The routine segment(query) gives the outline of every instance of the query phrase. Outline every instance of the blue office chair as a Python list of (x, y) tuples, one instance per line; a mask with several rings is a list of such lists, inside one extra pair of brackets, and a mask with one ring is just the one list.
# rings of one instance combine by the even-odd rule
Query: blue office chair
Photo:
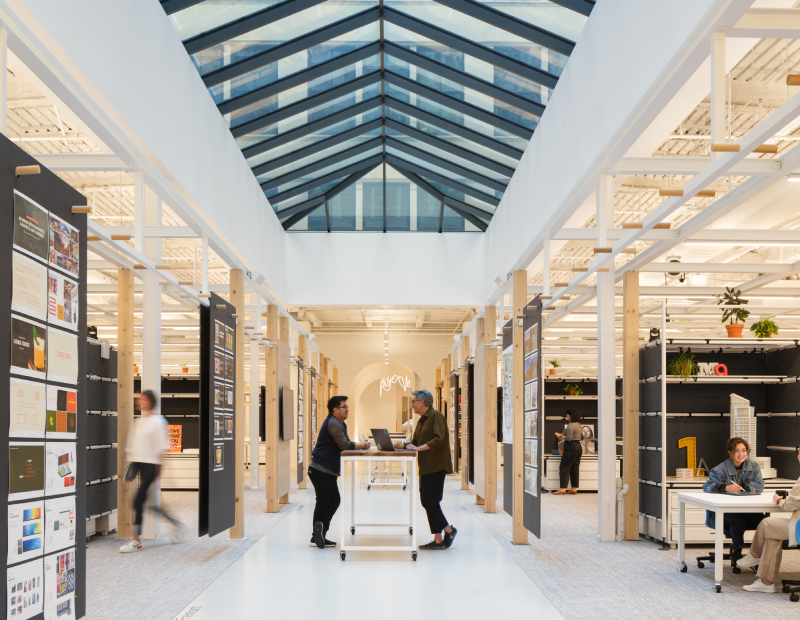
[[(796, 602), (800, 601), (800, 580), (782, 580), (783, 590), (784, 593), (790, 593), (790, 599), (792, 602)], [(795, 539), (800, 543), (800, 520), (796, 523), (795, 534)], [(790, 549), (787, 540), (782, 545), (782, 549)], [(790, 587), (795, 586), (797, 587)]]
[[(716, 559), (714, 551), (710, 551), (708, 556), (701, 556), (696, 558), (698, 568), (704, 568), (704, 562), (708, 562), (714, 564)], [(737, 560), (731, 557), (731, 553), (724, 553), (722, 560), (731, 560), (731, 564), (733, 573), (738, 574), (741, 572), (741, 568), (737, 566)], [(715, 523), (712, 523), (712, 517), (713, 513), (710, 511), (706, 511), (706, 516), (705, 525), (714, 531), (715, 527)], [(726, 528), (722, 530), (726, 539), (730, 539), (731, 535), (729, 530)], [(727, 547), (730, 548), (731, 544), (729, 543), (724, 543), (723, 548)]]

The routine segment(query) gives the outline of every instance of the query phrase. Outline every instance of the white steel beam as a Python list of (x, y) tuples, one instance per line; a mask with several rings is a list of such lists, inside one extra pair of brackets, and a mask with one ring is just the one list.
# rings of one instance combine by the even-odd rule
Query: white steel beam
[[(638, 237), (638, 241), (689, 241), (694, 244), (766, 245), (773, 244), (800, 245), (800, 230), (774, 229), (706, 229), (693, 225), (694, 219), (687, 221), (680, 229), (661, 229), (651, 230)], [(593, 241), (598, 239), (598, 232), (596, 228), (564, 228), (553, 236), (557, 240)], [(732, 194), (735, 199), (739, 194), (749, 190), (763, 179), (759, 178), (751, 183), (747, 181), (741, 185), (699, 214), (705, 220), (709, 220), (709, 213), (715, 213), (717, 209), (726, 203), (722, 201)], [(630, 234), (630, 229), (611, 228), (606, 231), (607, 241), (617, 241)], [(718, 219), (719, 215), (712, 219)]]
[(727, 33), (729, 37), (765, 39), (795, 39), (800, 38), (800, 10), (796, 9), (762, 8), (750, 8), (736, 24), (732, 30)]
[[(700, 173), (708, 167), (712, 160), (707, 157), (629, 157), (620, 159), (610, 172), (615, 175), (679, 175), (693, 176)], [(782, 164), (781, 159), (758, 159), (748, 158), (731, 167), (731, 174), (742, 176), (767, 176), (776, 174), (781, 170)], [(711, 139), (706, 135), (704, 139)]]
[[(710, 42), (711, 94), (710, 98), (711, 126), (711, 143), (718, 143), (727, 142), (725, 105), (726, 100), (725, 75), (725, 33), (719, 29), (711, 33)], [(712, 153), (712, 159), (718, 159), (722, 155)]]
[(41, 164), (53, 172), (114, 172), (119, 171), (126, 172), (133, 169), (116, 155), (103, 153), (69, 153), (67, 154), (33, 154), (34, 158)]
[[(198, 236), (191, 227), (185, 226), (143, 226), (143, 238), (198, 238)], [(134, 226), (105, 226), (106, 230), (111, 234), (127, 234), (134, 237), (137, 231)]]
[(779, 273), (788, 274), (790, 270), (790, 264), (733, 263), (649, 263), (639, 268), (639, 272), (655, 272), (659, 273), (668, 272), (699, 273)]

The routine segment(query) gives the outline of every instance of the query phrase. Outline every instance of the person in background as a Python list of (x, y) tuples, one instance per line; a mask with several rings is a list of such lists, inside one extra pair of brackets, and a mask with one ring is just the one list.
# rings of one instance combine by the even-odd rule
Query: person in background
[(574, 408), (566, 411), (568, 423), (564, 433), (554, 433), (558, 438), (564, 440), (564, 447), (559, 467), (560, 481), (560, 489), (552, 494), (556, 495), (563, 495), (568, 494), (566, 487), (571, 484), (570, 494), (577, 495), (579, 484), (579, 472), (582, 453), (582, 428), (580, 415)]
[[(778, 516), (771, 516), (762, 520), (757, 527), (748, 556), (737, 565), (741, 567), (752, 568), (758, 566), (757, 574), (759, 578), (752, 584), (743, 586), (744, 590), (752, 592), (776, 593), (775, 582), (778, 577), (782, 556), (782, 541), (789, 541), (789, 547), (796, 547), (800, 543), (795, 536), (798, 519), (800, 519), (800, 477), (789, 491), (784, 497), (778, 493), (773, 494), (773, 502), (785, 511), (793, 513), (789, 520)], [(800, 445), (796, 449), (798, 461), (800, 461)]]
[(419, 547), (423, 550), (441, 550), (451, 548), (458, 529), (449, 524), (440, 506), (446, 475), (453, 472), (447, 423), (443, 415), (432, 407), (434, 399), (428, 390), (412, 391), (412, 407), (415, 413), (420, 416), (417, 422), (411, 442), (402, 444), (405, 449), (415, 450), (418, 454), (419, 484), (420, 500), (427, 513), (430, 530), (435, 540)]
[[(764, 490), (765, 485), (758, 463), (749, 459), (750, 447), (746, 440), (736, 437), (729, 440), (726, 447), (729, 458), (711, 470), (709, 478), (702, 487), (705, 493), (738, 493), (742, 491), (760, 493)], [(724, 513), (724, 524), (729, 531), (732, 542), (731, 561), (737, 561), (743, 557), (744, 533), (749, 530), (755, 530), (765, 517), (764, 513)], [(706, 510), (706, 526), (714, 529), (716, 525), (715, 521), (716, 513)]]
[[(163, 455), (168, 451), (168, 441), (167, 422), (161, 415), (155, 412), (157, 401), (155, 394), (149, 390), (145, 390), (137, 399), (137, 406), (141, 413), (139, 419), (135, 421), (126, 446), (126, 459), (129, 464), (126, 480), (133, 479), (138, 472), (140, 479), (140, 485), (133, 502), (135, 514), (132, 538), (119, 549), (122, 554), (142, 550), (140, 537), (144, 506), (149, 488), (159, 479)], [(182, 522), (157, 506), (151, 506), (151, 510), (158, 512), (170, 521), (175, 528), (172, 543), (179, 542), (184, 528)]]
[(349, 408), (346, 404), (348, 396), (332, 396), (327, 403), (329, 414), (321, 426), (315, 447), (312, 452), (308, 473), (315, 490), (316, 501), (313, 516), (313, 530), (310, 545), (323, 549), (327, 547), (336, 547), (335, 543), (326, 538), (330, 523), (340, 504), (340, 496), (337, 479), (340, 474), (340, 457), (342, 450), (369, 449), (369, 443), (355, 443), (349, 439), (345, 421), (349, 415)]

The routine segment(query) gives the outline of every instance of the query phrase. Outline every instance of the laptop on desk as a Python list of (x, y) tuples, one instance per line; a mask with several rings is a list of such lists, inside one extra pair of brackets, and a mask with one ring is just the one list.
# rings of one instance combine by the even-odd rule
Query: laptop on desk
[(371, 429), (372, 435), (375, 441), (377, 448), (382, 451), (389, 452), (395, 451), (394, 445), (387, 429)]

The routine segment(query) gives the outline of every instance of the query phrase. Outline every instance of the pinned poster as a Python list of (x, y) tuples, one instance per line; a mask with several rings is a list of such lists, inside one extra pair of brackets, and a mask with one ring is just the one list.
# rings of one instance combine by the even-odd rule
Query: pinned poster
[(44, 589), (45, 581), (43, 573), (43, 561), (42, 558), (8, 568), (6, 589), (7, 603), (7, 618), (15, 620), (25, 620), (33, 617), (42, 612), (44, 601)]
[(46, 496), (68, 493), (74, 493), (77, 475), (76, 442), (47, 442), (45, 458), (45, 476), (46, 480), (45, 491)]
[(45, 325), (13, 314), (11, 320), (12, 341), (11, 346), (11, 373), (42, 379), (46, 379), (46, 351), (48, 331)]
[(74, 545), (76, 536), (76, 500), (75, 495), (45, 500), (45, 550), (48, 554)]
[(214, 471), (219, 471), (224, 469), (223, 450), (223, 444), (215, 444), (213, 453), (214, 467)]
[(41, 321), (45, 321), (47, 317), (47, 269), (39, 263), (18, 252), (12, 252), (12, 288), (11, 311), (25, 314)]
[(50, 324), (77, 331), (79, 306), (78, 283), (50, 269), (47, 280), (47, 293), (48, 297), (47, 308), (47, 317)]
[(51, 266), (61, 270), (75, 277), (79, 277), (79, 231), (57, 216), (50, 214), (49, 219), (49, 257), (48, 261)]
[(14, 248), (31, 256), (47, 262), (48, 258), (48, 212), (39, 205), (14, 189), (14, 221), (13, 244)]
[(72, 384), (77, 384), (78, 374), (78, 336), (58, 329), (49, 329), (48, 333), (49, 339), (47, 347), (47, 376), (48, 380)]
[(75, 550), (73, 548), (63, 553), (58, 553), (44, 557), (44, 604), (46, 609), (54, 609), (59, 603), (63, 603), (74, 595), (75, 585)]
[(46, 432), (48, 438), (72, 439), (76, 438), (77, 408), (77, 390), (59, 387), (52, 385), (47, 385)]
[(182, 425), (168, 425), (168, 453), (178, 453), (182, 452)]
[(9, 442), (9, 501), (30, 499), (43, 496), (45, 487), (45, 443), (17, 442)]
[(43, 555), (44, 525), (44, 502), (40, 500), (33, 502), (13, 504), (8, 505), (8, 545), (7, 564), (14, 564)]
[(45, 384), (20, 379), (15, 377), (10, 377), (10, 416), (9, 437), (21, 437), (42, 438), (45, 434), (46, 408), (46, 388)]

